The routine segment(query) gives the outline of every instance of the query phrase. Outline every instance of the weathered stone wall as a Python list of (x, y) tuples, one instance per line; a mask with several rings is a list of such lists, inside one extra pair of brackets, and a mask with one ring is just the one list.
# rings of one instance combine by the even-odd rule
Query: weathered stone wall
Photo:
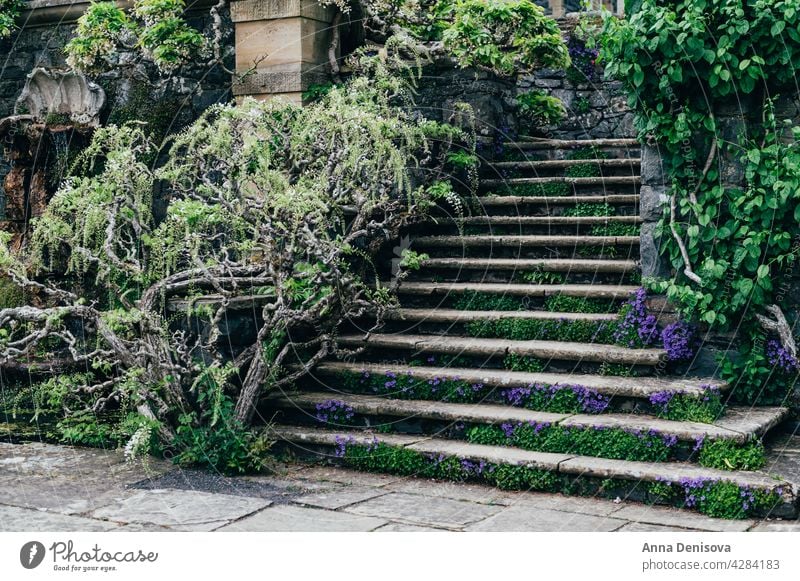
[(592, 82), (574, 83), (563, 70), (542, 69), (531, 75), (520, 77), (515, 92), (519, 94), (535, 89), (542, 90), (561, 100), (566, 109), (567, 117), (555, 127), (519, 128), (535, 135), (545, 135), (551, 138), (560, 139), (628, 138), (637, 136), (633, 124), (633, 114), (627, 104), (627, 98), (620, 82), (599, 80)]

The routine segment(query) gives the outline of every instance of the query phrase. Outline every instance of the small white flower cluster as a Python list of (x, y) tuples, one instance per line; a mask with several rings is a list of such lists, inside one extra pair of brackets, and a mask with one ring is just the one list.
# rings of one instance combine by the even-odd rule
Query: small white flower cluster
[(140, 457), (144, 458), (148, 455), (152, 434), (152, 427), (142, 422), (139, 427), (126, 444), (124, 448), (124, 456), (127, 462), (133, 462)]
[(318, 0), (319, 4), (325, 7), (330, 6), (336, 6), (342, 13), (346, 14), (351, 11), (351, 7), (350, 0)]

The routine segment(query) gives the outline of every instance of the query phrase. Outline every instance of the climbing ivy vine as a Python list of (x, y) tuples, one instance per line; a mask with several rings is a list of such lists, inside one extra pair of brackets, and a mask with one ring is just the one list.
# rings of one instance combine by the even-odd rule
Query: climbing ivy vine
[[(797, 374), (779, 369), (763, 350), (764, 337), (778, 335), (790, 358), (796, 358), (795, 345), (782, 311), (788, 306), (785, 291), (800, 247), (800, 148), (792, 138), (800, 134), (773, 104), (780, 94), (793, 94), (800, 62), (800, 0), (687, 0), (683, 1), (643, 0), (627, 20), (607, 19), (600, 53), (608, 75), (624, 81), (637, 114), (636, 122), (641, 138), (654, 138), (664, 161), (670, 189), (659, 231), (666, 256), (678, 274), (673, 280), (660, 282), (655, 287), (677, 303), (688, 316), (722, 330), (738, 329), (746, 339), (741, 353), (726, 360), (723, 371), (733, 380), (746, 373), (748, 382), (740, 393), (747, 400), (759, 399), (765, 389), (780, 400)], [(734, 103), (741, 103), (738, 125), (730, 119)], [(744, 175), (736, 173), (734, 161), (742, 160)]]

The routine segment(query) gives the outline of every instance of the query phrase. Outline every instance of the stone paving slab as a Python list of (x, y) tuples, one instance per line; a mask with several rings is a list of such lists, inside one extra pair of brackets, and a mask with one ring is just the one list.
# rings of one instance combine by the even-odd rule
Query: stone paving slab
[(0, 531), (5, 532), (96, 532), (113, 530), (119, 528), (116, 524), (97, 520), (30, 509), (10, 506), (0, 506)]
[(123, 501), (96, 510), (92, 513), (92, 517), (120, 523), (139, 523), (160, 525), (183, 530), (211, 530), (227, 523), (241, 518), (270, 505), (271, 501), (259, 498), (252, 498), (204, 492), (179, 490), (144, 490), (133, 493)]
[(706, 531), (721, 532), (746, 531), (755, 524), (753, 520), (731, 520), (711, 518), (693, 512), (665, 507), (661, 507), (641, 505), (627, 505), (613, 513), (613, 517), (641, 523), (687, 528)]
[(489, 486), (470, 483), (455, 483), (414, 478), (410, 478), (386, 485), (384, 490), (421, 495), (431, 497), (452, 499), (491, 505), (509, 505), (514, 503), (516, 493), (502, 490)]
[(669, 526), (645, 523), (629, 522), (615, 532), (696, 532), (696, 529), (692, 529)]
[(294, 499), (294, 503), (313, 507), (335, 510), (351, 505), (365, 501), (387, 493), (384, 489), (360, 486), (344, 486), (333, 490), (305, 495)]
[(394, 483), (407, 481), (409, 478), (386, 474), (360, 472), (337, 466), (311, 465), (301, 465), (303, 469), (289, 473), (290, 477), (304, 484), (319, 482), (380, 487)]
[(220, 531), (237, 532), (367, 532), (375, 530), (388, 523), (386, 519), (376, 518), (313, 508), (306, 508), (294, 506), (274, 506), (261, 511), (253, 515), (217, 529)]
[(443, 498), (433, 498), (402, 493), (391, 493), (367, 501), (351, 507), (344, 510), (352, 513), (389, 519), (394, 521), (454, 528), (460, 528), (471, 523), (482, 520), (499, 512), (503, 507), (496, 507)]
[(620, 509), (621, 505), (609, 499), (599, 498), (566, 496), (554, 493), (536, 493), (518, 492), (510, 500), (513, 506), (517, 506), (533, 512), (541, 509), (598, 516), (608, 516)]
[(445, 529), (400, 523), (396, 523), (392, 522), (377, 529), (375, 532), (447, 532)]
[(757, 524), (751, 531), (756, 532), (791, 532), (800, 533), (800, 522), (796, 521), (765, 521)]
[(609, 532), (621, 528), (627, 521), (614, 518), (550, 510), (541, 508), (534, 510), (524, 506), (512, 506), (505, 509), (501, 512), (467, 528), (468, 531), (492, 532), (557, 532), (561, 531), (584, 532)]

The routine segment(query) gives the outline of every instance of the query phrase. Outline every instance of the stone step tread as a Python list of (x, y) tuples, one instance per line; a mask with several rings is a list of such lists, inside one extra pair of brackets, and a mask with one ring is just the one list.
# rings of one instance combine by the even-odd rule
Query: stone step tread
[(504, 446), (491, 446), (429, 437), (371, 433), (356, 430), (346, 431), (335, 431), (293, 426), (279, 426), (271, 429), (272, 436), (299, 446), (310, 445), (336, 446), (343, 440), (367, 445), (378, 443), (405, 447), (421, 453), (448, 456), (494, 464), (523, 465), (529, 467), (563, 474), (650, 482), (667, 481), (676, 483), (685, 478), (694, 480), (703, 479), (733, 482), (742, 487), (771, 491), (781, 487), (792, 501), (796, 485), (789, 481), (756, 471), (726, 471), (708, 468), (689, 463), (675, 462), (652, 463), (530, 451)]
[(635, 167), (641, 165), (641, 158), (595, 158), (591, 159), (539, 160), (490, 162), (488, 165), (493, 168), (502, 169), (530, 168), (533, 169), (558, 169), (589, 164), (602, 167)]
[(701, 439), (726, 439), (741, 443), (762, 435), (788, 414), (788, 409), (779, 407), (763, 408), (757, 418), (749, 418), (750, 408), (727, 408), (732, 414), (727, 423), (728, 427), (697, 422), (667, 420), (641, 414), (566, 414), (543, 412), (497, 404), (470, 404), (420, 400), (407, 400), (331, 391), (304, 391), (270, 398), (271, 403), (285, 409), (297, 408), (314, 411), (319, 404), (333, 400), (342, 401), (359, 414), (446, 421), (496, 425), (506, 423), (540, 424), (544, 423), (569, 427), (593, 427), (616, 428), (645, 432), (652, 430), (662, 435), (677, 437), (680, 441), (695, 442)]
[(462, 269), (511, 270), (515, 271), (538, 270), (552, 272), (604, 272), (623, 273), (635, 270), (638, 266), (638, 262), (634, 260), (606, 259), (536, 259), (468, 258), (430, 258), (422, 261), (422, 266), (427, 268)]
[(641, 216), (611, 215), (609, 216), (586, 216), (582, 217), (562, 216), (476, 216), (464, 218), (463, 223), (469, 225), (547, 225), (551, 226), (574, 225), (603, 225), (611, 223), (638, 224), (642, 223)]
[(328, 361), (319, 364), (314, 370), (314, 374), (327, 375), (343, 373), (359, 374), (366, 372), (379, 375), (391, 372), (399, 375), (411, 372), (413, 376), (425, 380), (437, 378), (458, 378), (469, 383), (480, 383), (500, 389), (529, 386), (538, 383), (548, 385), (580, 385), (607, 396), (634, 398), (647, 398), (653, 394), (665, 391), (681, 391), (691, 395), (702, 395), (706, 386), (714, 387), (725, 393), (730, 387), (728, 383), (710, 378), (678, 377), (634, 377), (560, 373), (511, 371), (499, 369), (490, 369), (424, 366), (411, 367), (407, 365), (378, 363)]
[(585, 186), (600, 185), (604, 186), (637, 185), (641, 183), (641, 176), (608, 176), (586, 177), (557, 176), (543, 177), (501, 178), (480, 179), (480, 184), (485, 187), (491, 187), (515, 185), (540, 185), (556, 183), (563, 184), (568, 184), (576, 186)]
[(421, 236), (413, 239), (414, 245), (429, 247), (461, 247), (490, 245), (495, 246), (517, 246), (521, 247), (554, 246), (568, 247), (579, 246), (603, 246), (626, 245), (638, 245), (640, 241), (640, 236), (602, 236), (580, 235), (471, 235), (467, 236), (453, 235), (440, 235), (438, 236)]
[(518, 141), (505, 143), (504, 147), (510, 150), (517, 149), (565, 149), (597, 147), (622, 148), (632, 147), (639, 148), (641, 145), (637, 139), (633, 138), (613, 138), (579, 139), (568, 140), (558, 139), (548, 139), (531, 137), (527, 139), (522, 139)]
[[(398, 287), (398, 291), (403, 294), (425, 295), (446, 294), (454, 293), (458, 294), (473, 291), (494, 294), (503, 294), (512, 296), (535, 297), (547, 297), (557, 295), (606, 299), (626, 299), (641, 287), (635, 285), (587, 284), (564, 284), (546, 285), (503, 283), (489, 283), (477, 282), (473, 283), (423, 282), (416, 282), (402, 281)], [(389, 282), (383, 282), (382, 286), (389, 286)]]
[(638, 204), (640, 198), (638, 194), (588, 194), (584, 195), (548, 196), (486, 195), (477, 197), (476, 201), (481, 207), (488, 206), (511, 206), (531, 204), (554, 206), (569, 205), (581, 203), (607, 203), (612, 205), (633, 204)]
[(399, 320), (433, 322), (449, 322), (494, 321), (512, 319), (539, 320), (558, 320), (596, 322), (613, 321), (617, 319), (618, 315), (614, 313), (573, 313), (530, 310), (510, 311), (482, 311), (436, 308), (399, 308), (388, 312), (386, 318), (390, 320)]
[(366, 335), (341, 335), (338, 340), (340, 345), (349, 346), (368, 346), (380, 348), (412, 350), (423, 352), (438, 352), (497, 357), (512, 354), (535, 357), (543, 359), (570, 360), (577, 360), (601, 363), (618, 363), (642, 365), (658, 365), (665, 356), (665, 350), (652, 348), (634, 349), (615, 345), (556, 341), (535, 340), (523, 341), (503, 339), (411, 334), (376, 334)]

